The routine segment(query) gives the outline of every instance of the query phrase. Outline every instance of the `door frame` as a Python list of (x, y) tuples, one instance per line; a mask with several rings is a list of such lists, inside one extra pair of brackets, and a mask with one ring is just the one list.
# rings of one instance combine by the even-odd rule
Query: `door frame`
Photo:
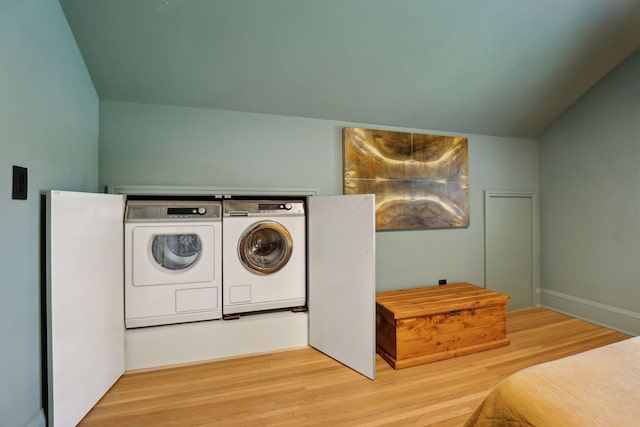
[(532, 285), (531, 294), (532, 307), (540, 307), (540, 257), (539, 253), (540, 249), (539, 220), (539, 213), (538, 199), (535, 192), (525, 191), (504, 191), (484, 190), (484, 275), (484, 283), (486, 288), (487, 280), (487, 226), (488, 208), (491, 198), (527, 198), (531, 200), (531, 217), (532, 225), (531, 229), (532, 239), (532, 257), (531, 261), (532, 273), (531, 281)]
[[(307, 205), (306, 225), (307, 301), (309, 308), (307, 315), (306, 345), (316, 348), (311, 344), (312, 340), (311, 325), (312, 310), (309, 298), (311, 294), (310, 287), (312, 279), (310, 275), (310, 246), (309, 241), (311, 221), (310, 217), (315, 216), (311, 208), (312, 200), (339, 198), (343, 200), (370, 199), (371, 204), (370, 208), (371, 218), (364, 221), (370, 223), (370, 232), (371, 246), (368, 254), (373, 257), (371, 262), (372, 274), (367, 283), (362, 285), (367, 287), (371, 294), (366, 296), (370, 303), (364, 306), (363, 311), (369, 310), (370, 318), (362, 321), (369, 328), (362, 334), (372, 339), (370, 345), (363, 346), (362, 356), (364, 368), (358, 366), (354, 367), (350, 360), (336, 353), (334, 348), (326, 348), (320, 351), (337, 360), (346, 366), (359, 372), (371, 379), (375, 378), (376, 351), (375, 344), (375, 212), (374, 207), (375, 195), (344, 195), (320, 196), (317, 188), (239, 188), (217, 187), (181, 186), (116, 185), (118, 186), (107, 186), (106, 192), (114, 194), (121, 194), (127, 196), (207, 196), (222, 201), (238, 196), (256, 198), (256, 196), (275, 197), (294, 197), (304, 199)], [(344, 323), (351, 322), (354, 313), (362, 300), (355, 300), (349, 310), (342, 310), (341, 315), (345, 316)], [(342, 330), (335, 334), (336, 338), (345, 334)], [(133, 336), (126, 333), (125, 337), (129, 338)], [(332, 313), (332, 318), (338, 317)], [(129, 349), (135, 346), (129, 345)]]

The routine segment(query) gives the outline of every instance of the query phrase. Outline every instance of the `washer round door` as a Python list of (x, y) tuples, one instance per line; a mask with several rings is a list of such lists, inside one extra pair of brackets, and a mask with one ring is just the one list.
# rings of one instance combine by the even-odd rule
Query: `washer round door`
[(291, 256), (293, 248), (293, 240), (288, 230), (282, 225), (273, 221), (261, 221), (254, 224), (243, 232), (238, 243), (238, 253), (243, 266), (250, 271), (259, 274), (270, 274), (281, 270), (288, 262)]

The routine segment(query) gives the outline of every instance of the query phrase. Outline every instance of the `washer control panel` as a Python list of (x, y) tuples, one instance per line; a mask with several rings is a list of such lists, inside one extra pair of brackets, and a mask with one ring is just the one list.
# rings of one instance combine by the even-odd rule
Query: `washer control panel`
[(223, 216), (280, 216), (305, 215), (304, 202), (297, 200), (288, 201), (266, 200), (253, 201), (245, 200), (232, 200), (223, 202)]

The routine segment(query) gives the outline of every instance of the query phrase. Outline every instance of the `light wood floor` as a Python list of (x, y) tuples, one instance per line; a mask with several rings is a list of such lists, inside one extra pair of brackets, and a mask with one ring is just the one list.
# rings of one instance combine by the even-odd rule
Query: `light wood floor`
[(391, 425), (412, 426), (460, 426), (497, 382), (522, 368), (626, 339), (626, 335), (544, 309), (528, 309), (507, 314), (509, 346), (447, 360), (395, 371), (377, 355), (376, 381), (372, 381), (339, 364), (332, 359), (310, 348), (212, 362), (188, 366), (125, 374), (83, 420), (81, 426), (367, 426)]

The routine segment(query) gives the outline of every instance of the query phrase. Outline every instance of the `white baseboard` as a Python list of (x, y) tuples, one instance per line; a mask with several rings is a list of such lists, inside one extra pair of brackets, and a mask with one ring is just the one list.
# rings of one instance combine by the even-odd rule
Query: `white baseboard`
[(46, 418), (44, 412), (45, 411), (41, 408), (31, 420), (27, 423), (25, 427), (45, 427), (46, 425)]
[(264, 353), (308, 346), (308, 312), (296, 313), (287, 311), (239, 316), (238, 320), (218, 320), (133, 329), (125, 330), (125, 367), (127, 371), (198, 362), (244, 355)]
[(640, 313), (608, 305), (546, 289), (540, 289), (540, 304), (544, 307), (612, 329), (634, 336), (640, 335)]

